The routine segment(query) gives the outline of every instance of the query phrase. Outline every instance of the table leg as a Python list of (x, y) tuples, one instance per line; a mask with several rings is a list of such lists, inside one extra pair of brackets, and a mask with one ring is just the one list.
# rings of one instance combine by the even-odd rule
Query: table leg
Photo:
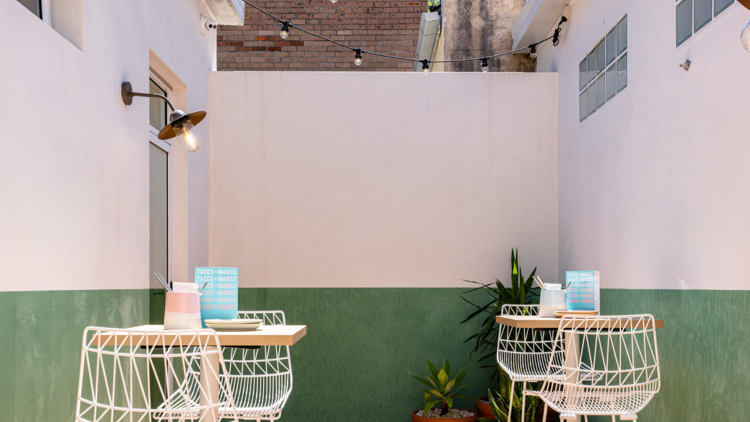
[[(580, 375), (579, 370), (580, 355), (579, 338), (578, 334), (566, 332), (565, 344), (566, 350), (565, 354), (566, 360), (566, 382), (576, 384)], [(575, 394), (579, 388), (575, 387), (571, 387), (566, 385), (564, 388), (568, 390), (569, 393)], [(581, 422), (581, 417), (579, 414), (574, 421)]]
[[(216, 405), (219, 401), (219, 353), (212, 353), (201, 358), (200, 373), (200, 382), (201, 386), (200, 403), (201, 406), (206, 406), (210, 404)], [(209, 409), (201, 411), (200, 418), (200, 422), (218, 422), (218, 405)], [(218, 351), (217, 347), (209, 346), (205, 350), (209, 352)], [(206, 415), (207, 411), (210, 414)]]

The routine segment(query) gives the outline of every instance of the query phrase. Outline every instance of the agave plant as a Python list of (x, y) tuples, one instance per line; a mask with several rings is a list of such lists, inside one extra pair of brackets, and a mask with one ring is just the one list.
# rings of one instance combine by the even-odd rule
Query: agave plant
[[(493, 395), (489, 389), (488, 394), (491, 408), (496, 421), (507, 422), (509, 408), (511, 381), (509, 376), (498, 366), (498, 372), (500, 380), (500, 391)], [(543, 408), (544, 404), (541, 398), (533, 396), (527, 396), (525, 402), (525, 420), (521, 422), (536, 422), (539, 415), (539, 411)], [(522, 395), (523, 383), (515, 383), (511, 420), (516, 421), (520, 421), (521, 409), (523, 404)], [(531, 389), (539, 390), (541, 387), (542, 381), (528, 384)], [(492, 422), (492, 419), (480, 418), (479, 422)]]
[[(498, 329), (495, 320), (500, 313), (504, 304), (534, 304), (539, 302), (539, 294), (538, 289), (532, 287), (536, 266), (528, 278), (524, 278), (518, 259), (518, 249), (511, 251), (512, 272), (511, 277), (511, 287), (506, 288), (500, 280), (496, 279), (494, 283), (485, 284), (468, 280), (463, 280), (480, 286), (460, 294), (462, 298), (476, 309), (460, 323), (466, 323), (477, 317), (485, 316), (478, 331), (469, 337), (465, 342), (474, 341), (474, 346), (471, 353), (487, 353), (480, 358), (480, 362), (494, 356), (497, 343)], [(482, 290), (491, 298), (483, 305), (472, 302), (466, 297), (478, 290)], [(490, 367), (495, 365), (487, 365), (484, 367)]]
[(466, 368), (460, 370), (454, 379), (450, 379), (451, 371), (450, 363), (444, 359), (442, 366), (439, 370), (435, 365), (427, 360), (430, 375), (424, 377), (420, 376), (412, 376), (427, 388), (418, 388), (414, 391), (420, 391), (424, 393), (425, 406), (423, 410), (422, 417), (424, 417), (436, 404), (441, 403), (441, 416), (447, 414), (449, 410), (452, 406), (455, 398), (469, 399), (463, 394), (458, 394), (458, 391), (466, 387), (462, 382), (466, 374)]

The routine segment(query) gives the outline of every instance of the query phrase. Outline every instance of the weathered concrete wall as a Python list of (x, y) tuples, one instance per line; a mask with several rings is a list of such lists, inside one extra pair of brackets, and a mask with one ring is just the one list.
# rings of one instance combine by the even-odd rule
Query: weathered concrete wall
[[(466, 0), (449, 0), (442, 5), (444, 17), (445, 58), (449, 60), (477, 57), (494, 54), (512, 49), (513, 40), (511, 33), (512, 27), (524, 7), (526, 0), (488, 0), (484, 1)], [(529, 54), (516, 54), (495, 58), (489, 61), (490, 71), (509, 71), (532, 72), (536, 69), (536, 60), (530, 58)], [(444, 67), (446, 72), (480, 71), (480, 64), (477, 60), (469, 62), (449, 63)]]

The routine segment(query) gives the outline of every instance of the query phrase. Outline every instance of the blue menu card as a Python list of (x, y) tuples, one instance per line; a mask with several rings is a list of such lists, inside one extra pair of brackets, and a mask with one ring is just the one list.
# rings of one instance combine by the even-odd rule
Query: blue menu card
[(566, 302), (567, 310), (575, 310), (600, 311), (600, 288), (599, 271), (566, 271), (566, 286), (567, 284)]
[(207, 282), (208, 284), (200, 297), (201, 317), (203, 324), (203, 328), (207, 328), (205, 321), (207, 319), (236, 319), (238, 312), (238, 268), (208, 267), (195, 267), (195, 281), (199, 289)]

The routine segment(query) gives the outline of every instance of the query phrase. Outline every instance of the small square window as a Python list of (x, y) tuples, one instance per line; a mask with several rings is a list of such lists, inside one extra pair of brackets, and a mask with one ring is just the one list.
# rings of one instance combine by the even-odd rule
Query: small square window
[(734, 0), (714, 0), (714, 16), (716, 16), (722, 12), (727, 8), (734, 3)]
[(585, 90), (579, 94), (579, 121), (581, 121), (585, 120), (588, 114), (587, 113), (587, 91)]
[(579, 66), (579, 91), (584, 88), (585, 88), (588, 82), (587, 69), (587, 58), (584, 58), (581, 62)]
[(596, 84), (592, 84), (587, 88), (588, 94), (588, 113), (589, 115), (593, 114), (596, 110), (597, 109), (596, 102)]
[(694, 32), (696, 32), (712, 20), (712, 0), (693, 0), (694, 4), (693, 6), (694, 10)]
[(606, 100), (605, 81), (605, 75), (601, 74), (603, 75), (599, 76), (596, 82), (597, 90), (597, 108), (603, 106)]
[(627, 53), (618, 60), (617, 65), (617, 75), (618, 73), (617, 82), (617, 92), (619, 92), (627, 86)]
[(617, 41), (616, 28), (614, 28), (606, 35), (606, 64), (607, 66), (612, 63), (612, 62), (617, 56)]
[(596, 75), (600, 74), (605, 68), (605, 46), (604, 39), (597, 44), (596, 49)]
[(618, 47), (617, 54), (619, 55), (623, 53), (627, 48), (627, 15), (617, 24), (617, 43)]
[(606, 72), (606, 93), (607, 101), (614, 97), (617, 92), (617, 78), (616, 65), (613, 65), (608, 68)]
[(588, 58), (588, 81), (586, 82), (590, 82), (595, 78), (596, 74), (596, 62), (595, 49), (589, 53)]
[(692, 0), (684, 0), (676, 6), (676, 33), (677, 45), (680, 45), (692, 36)]

